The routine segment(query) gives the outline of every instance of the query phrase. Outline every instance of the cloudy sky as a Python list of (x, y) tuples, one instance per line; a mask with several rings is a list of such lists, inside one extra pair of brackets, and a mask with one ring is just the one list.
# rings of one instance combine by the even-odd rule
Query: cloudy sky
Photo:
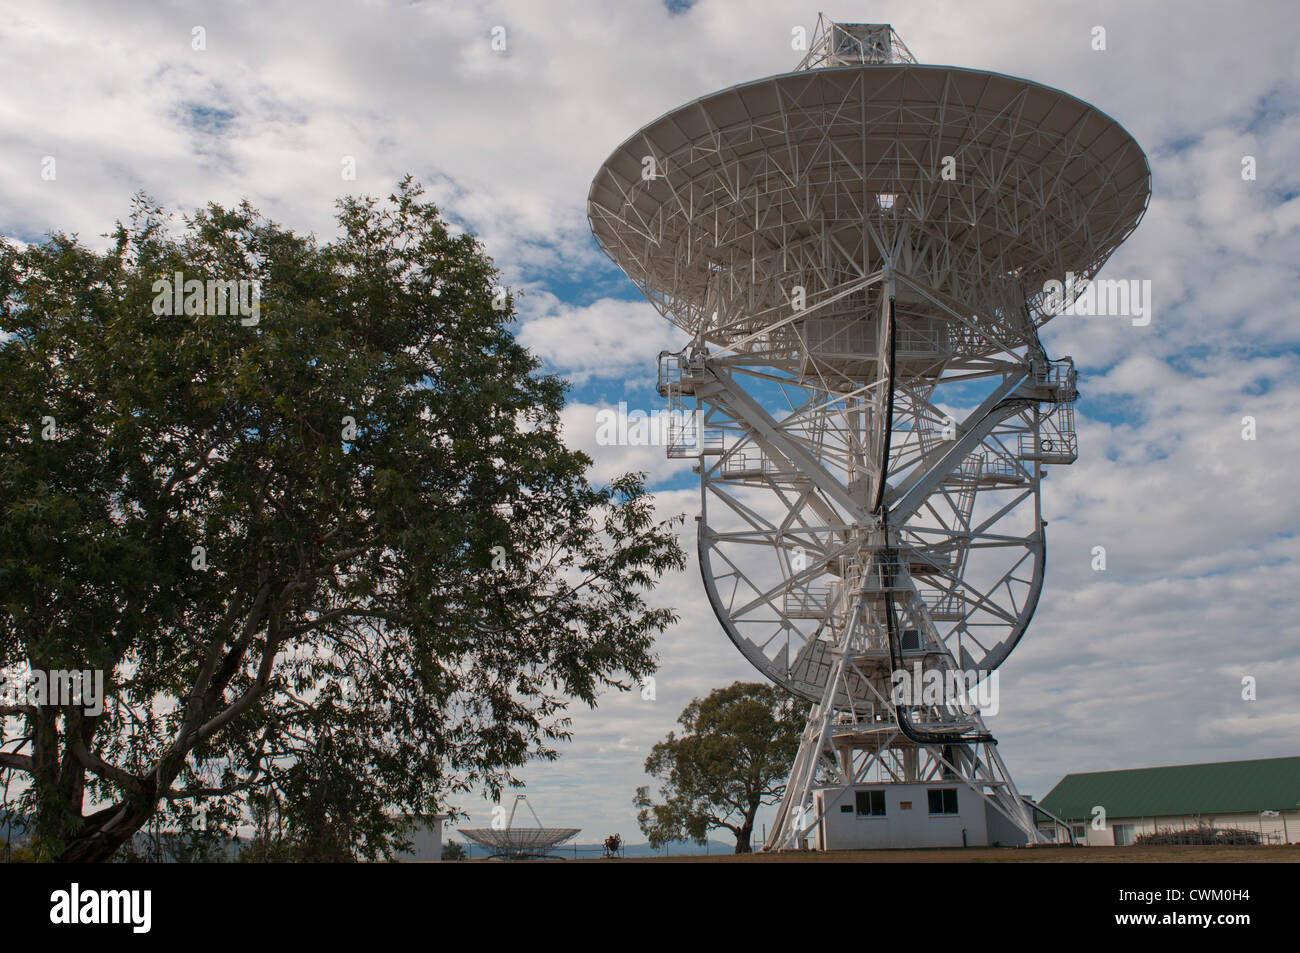
[[(990, 723), (1021, 791), (1041, 796), (1066, 772), (1300, 754), (1300, 627), (1296, 620), (1300, 461), (1300, 313), (1294, 300), (1300, 257), (1300, 20), (1290, 3), (882, 2), (825, 7), (833, 19), (892, 23), (920, 61), (1002, 71), (1058, 87), (1096, 105), (1124, 125), (1149, 154), (1154, 194), (1144, 221), (1101, 276), (1151, 281), (1155, 316), (1145, 328), (1121, 318), (1060, 318), (1044, 331), (1049, 353), (1073, 355), (1080, 374), (1080, 459), (1045, 482), (1044, 511), (1050, 523), (1047, 585), (1031, 629), (1001, 672), (1001, 711)], [(600, 162), (635, 129), (679, 104), (727, 85), (793, 69), (792, 28), (814, 25), (818, 5), (773, 0), (469, 2), (54, 2), (10, 9), (0, 24), (0, 233), (31, 242), (58, 228), (97, 242), (141, 188), (176, 210), (246, 198), (285, 226), (330, 237), (334, 199), (347, 192), (387, 195), (403, 173), (414, 173), (451, 219), (478, 234), (521, 296), (520, 340), (573, 383), (567, 439), (592, 453), (598, 479), (632, 468), (648, 472), (664, 514), (698, 509), (688, 461), (667, 461), (658, 448), (597, 448), (593, 412), (619, 401), (654, 410), (654, 356), (677, 337), (596, 247), (586, 226), (586, 190)], [(581, 826), (588, 841), (616, 831), (639, 842), (631, 801), (646, 755), (691, 698), (753, 673), (716, 626), (694, 565), (664, 583), (655, 598), (678, 608), (683, 621), (661, 639), (656, 701), (607, 696), (595, 711), (579, 711), (561, 761), (526, 769), (530, 795), (547, 824)], [(487, 804), (469, 802), (472, 826), (490, 820)], [(1257, 678), (1258, 700), (1241, 700), (1241, 679)], [(1107, 571), (1091, 570), (1091, 550), (1106, 546)], [(1092, 27), (1105, 26), (1107, 50), (1091, 49)], [(1257, 440), (1242, 440), (1242, 417), (1256, 418)], [(1243, 181), (1242, 158), (1255, 157), (1257, 179)], [(505, 27), (506, 50), (492, 49), (494, 27)], [(47, 156), (56, 159), (56, 179), (41, 177)], [(342, 180), (350, 156), (356, 181)]]

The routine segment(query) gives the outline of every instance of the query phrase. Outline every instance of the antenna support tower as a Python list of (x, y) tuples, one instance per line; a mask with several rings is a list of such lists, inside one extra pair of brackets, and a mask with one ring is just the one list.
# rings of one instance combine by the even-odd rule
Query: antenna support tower
[(975, 700), (997, 686), (996, 670), (1020, 641), (1041, 597), (1046, 547), (1040, 492), (1048, 467), (1077, 459), (1074, 362), (1049, 359), (1037, 333), (1098, 271), (1141, 220), (1150, 197), (1150, 169), (1140, 146), (1114, 119), (1071, 95), (1035, 82), (982, 70), (920, 64), (888, 24), (835, 23), (821, 18), (795, 71), (731, 87), (680, 106), (632, 134), (603, 164), (589, 189), (588, 218), (598, 244), (691, 343), (659, 358), (659, 391), (687, 423), (670, 432), (668, 456), (693, 458), (702, 483), (697, 555), (706, 594), (724, 632), (760, 673), (811, 704), (807, 726), (765, 849), (1035, 843), (1053, 838), (1038, 808), (1019, 795)]

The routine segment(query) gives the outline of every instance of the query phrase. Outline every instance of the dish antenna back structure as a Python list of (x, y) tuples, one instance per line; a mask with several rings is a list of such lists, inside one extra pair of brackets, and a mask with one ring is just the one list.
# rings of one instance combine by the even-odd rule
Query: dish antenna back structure
[(814, 704), (767, 847), (797, 848), (846, 792), (861, 784), (944, 782), (973, 790), (1029, 843), (1042, 839), (977, 710), (947, 692), (937, 700), (895, 690), (902, 681), (986, 679), (1019, 643), (1040, 598), (1046, 553), (1039, 489), (1047, 466), (1076, 460), (1073, 360), (1050, 360), (1037, 329), (1063, 309), (1138, 224), (1149, 200), (1149, 168), (1141, 148), (1116, 121), (1066, 92), (987, 71), (918, 64), (889, 25), (819, 22), (806, 55), (794, 72), (736, 86), (684, 105), (639, 130), (607, 159), (589, 189), (589, 220), (598, 243), (666, 318), (692, 337), (683, 352), (660, 354), (658, 387), (671, 406), (668, 456), (697, 458), (702, 490), (697, 553), (707, 596), (726, 634), (764, 676)]

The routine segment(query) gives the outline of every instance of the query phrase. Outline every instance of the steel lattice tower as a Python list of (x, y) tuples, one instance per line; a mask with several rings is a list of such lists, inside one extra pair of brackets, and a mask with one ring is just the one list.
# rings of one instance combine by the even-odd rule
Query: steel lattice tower
[(1149, 199), (1150, 168), (1140, 147), (1118, 123), (1089, 105), (1053, 88), (991, 72), (919, 64), (887, 24), (833, 24), (820, 19), (810, 47), (796, 71), (725, 89), (674, 110), (635, 133), (601, 166), (589, 193), (589, 219), (597, 241), (665, 317), (692, 336), (686, 350), (660, 355), (660, 392), (682, 416), (670, 435), (669, 456), (697, 458), (702, 490), (697, 551), (707, 597), (729, 638), (764, 675), (813, 705), (768, 847), (799, 847), (846, 790), (868, 780), (901, 783), (940, 779), (972, 790), (1029, 843), (1041, 837), (977, 710), (948, 695), (935, 701), (895, 693), (902, 674), (987, 677), (1015, 647), (1034, 613), (1043, 582), (1045, 539), (1039, 492), (1046, 466), (1076, 460), (1072, 359), (1049, 360), (1037, 331), (1069, 301), (1044, 292), (1048, 280), (1088, 282), (1140, 221)]

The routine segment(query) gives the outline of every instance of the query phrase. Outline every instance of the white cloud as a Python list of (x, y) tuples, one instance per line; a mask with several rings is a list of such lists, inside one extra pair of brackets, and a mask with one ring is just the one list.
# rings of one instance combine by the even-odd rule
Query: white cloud
[[(689, 473), (693, 461), (667, 458), (665, 446), (652, 444), (642, 445), (621, 444), (603, 445), (598, 440), (602, 432), (602, 414), (617, 414), (617, 406), (589, 404), (571, 400), (561, 412), (562, 434), (567, 445), (588, 454), (594, 462), (588, 476), (595, 482), (603, 483), (625, 473), (634, 472), (646, 473), (649, 486)], [(648, 415), (662, 408), (656, 406), (637, 407), (633, 404), (628, 406), (629, 416), (635, 411)]]
[(661, 350), (681, 350), (685, 336), (644, 301), (602, 298), (589, 305), (578, 307), (565, 305), (548, 292), (523, 295), (519, 304), (525, 315), (517, 337), (533, 353), (564, 372), (576, 383), (583, 383), (594, 377), (631, 379), (653, 386), (656, 378), (655, 359)]

